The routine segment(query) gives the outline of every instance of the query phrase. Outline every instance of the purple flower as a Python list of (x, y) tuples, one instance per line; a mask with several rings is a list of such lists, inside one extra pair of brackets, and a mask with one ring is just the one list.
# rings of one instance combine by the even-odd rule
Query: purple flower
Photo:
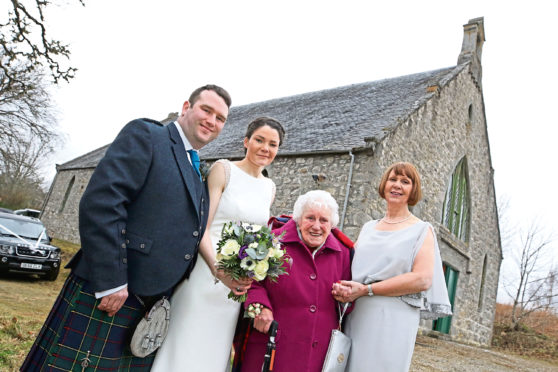
[(244, 251), (248, 248), (246, 247), (248, 246), (244, 245), (240, 248), (238, 255), (239, 259), (241, 260), (248, 256), (248, 254)]
[(254, 272), (252, 271), (247, 271), (246, 273), (247, 277), (252, 278), (254, 277)]

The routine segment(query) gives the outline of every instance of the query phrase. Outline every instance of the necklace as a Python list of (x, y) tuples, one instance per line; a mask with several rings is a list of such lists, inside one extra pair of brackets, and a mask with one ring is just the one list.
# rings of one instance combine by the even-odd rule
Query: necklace
[(386, 216), (384, 216), (381, 220), (388, 224), (398, 224), (406, 221), (412, 217), (410, 216), (414, 216), (413, 215), (412, 213), (408, 213), (410, 214), (406, 217), (398, 221), (394, 221), (394, 222), (386, 220)]

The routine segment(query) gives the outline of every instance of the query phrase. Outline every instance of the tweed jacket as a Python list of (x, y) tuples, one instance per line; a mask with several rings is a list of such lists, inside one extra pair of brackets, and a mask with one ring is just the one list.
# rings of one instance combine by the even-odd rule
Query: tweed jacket
[(137, 119), (127, 124), (118, 135), (95, 170), (80, 203), (79, 214), (79, 228), (82, 248), (68, 265), (76, 275), (89, 281), (92, 289), (96, 292), (112, 289), (127, 283), (129, 292), (140, 295), (150, 296), (162, 293), (174, 287), (182, 278), (187, 277), (195, 264), (198, 248), (206, 226), (209, 205), (207, 185), (201, 181), (190, 163), (182, 140), (175, 125), (164, 126), (158, 122), (147, 119)]

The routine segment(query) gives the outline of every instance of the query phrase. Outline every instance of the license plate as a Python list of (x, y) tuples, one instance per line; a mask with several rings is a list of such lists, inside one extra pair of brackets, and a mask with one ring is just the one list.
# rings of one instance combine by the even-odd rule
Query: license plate
[(21, 263), (21, 268), (31, 269), (35, 269), (38, 270), (42, 269), (42, 264), (35, 264), (25, 263)]

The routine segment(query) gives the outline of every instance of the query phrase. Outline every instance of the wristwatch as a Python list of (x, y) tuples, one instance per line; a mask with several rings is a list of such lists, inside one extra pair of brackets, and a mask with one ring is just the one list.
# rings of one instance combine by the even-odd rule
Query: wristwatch
[(368, 284), (367, 286), (368, 290), (368, 296), (374, 296), (374, 294), (372, 290), (372, 284)]

